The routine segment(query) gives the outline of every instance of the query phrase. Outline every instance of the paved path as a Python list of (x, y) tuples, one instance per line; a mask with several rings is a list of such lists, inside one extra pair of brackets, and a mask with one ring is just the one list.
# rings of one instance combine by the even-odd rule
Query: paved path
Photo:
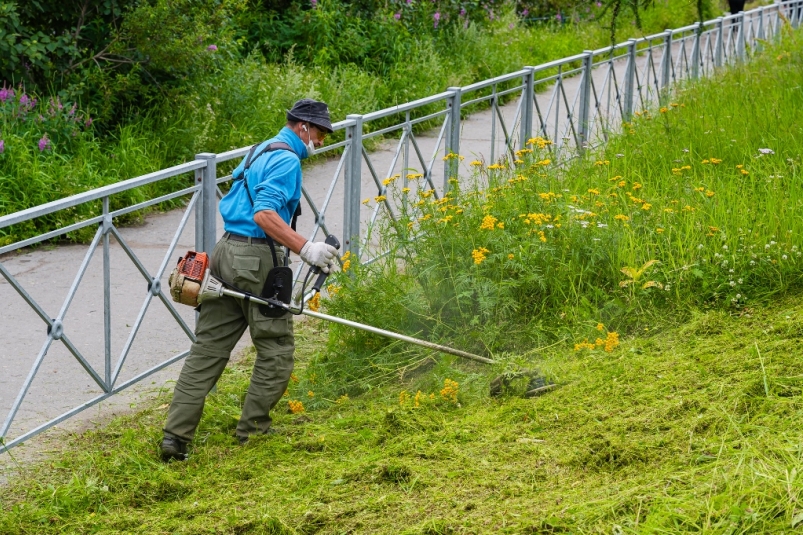
[[(9, 432), (10, 440), (98, 395), (102, 392), (60, 342), (53, 342)], [(46, 338), (45, 325), (6, 281), (0, 277), (0, 411), (0, 423), (4, 419)], [(88, 249), (84, 244), (40, 247), (6, 255), (0, 260), (48, 314), (56, 315)], [(65, 332), (96, 369), (103, 370), (103, 334), (102, 249), (95, 253), (65, 320)], [(153, 300), (118, 382), (131, 378), (188, 347), (188, 340), (161, 302)], [(114, 366), (146, 295), (146, 283), (116, 242), (112, 239), (111, 254), (112, 278), (112, 360)], [(120, 233), (150, 272), (157, 269), (183, 215), (183, 210), (148, 215), (142, 223), (121, 229)], [(91, 408), (59, 425), (59, 429), (76, 430), (85, 428), (118, 413), (131, 410), (142, 396), (171, 387), (181, 367), (177, 362), (120, 394)], [(468, 163), (474, 158), (490, 160), (492, 112), (487, 109), (463, 119), (460, 153), (465, 156), (461, 172), (469, 173)], [(320, 206), (338, 163), (337, 158), (313, 163), (304, 169), (305, 186)], [(398, 141), (390, 139), (370, 154), (380, 179), (386, 177)], [(327, 221), (330, 232), (340, 236), (342, 228), (343, 183), (335, 189)], [(194, 247), (194, 217), (182, 233), (174, 258)], [(427, 161), (432, 156), (438, 130), (417, 136), (418, 143)], [(16, 456), (25, 458), (36, 457), (37, 443), (46, 439), (38, 437), (14, 450)], [(363, 198), (376, 196), (376, 188), (367, 168), (363, 165)], [(500, 109), (510, 129), (517, 104), (516, 99)], [(299, 232), (308, 236), (314, 223), (308, 210), (299, 222)], [(577, 90), (579, 76), (564, 81), (570, 104)], [(443, 180), (442, 152), (436, 159), (433, 179), (440, 185)], [(190, 307), (175, 306), (191, 326), (195, 315)], [(551, 93), (550, 89), (537, 96), (540, 108), (546, 109)], [(0, 454), (0, 478), (3, 469), (12, 466), (9, 456)], [(496, 156), (504, 154), (504, 140), (497, 140), (494, 149)], [(247, 333), (235, 351), (241, 351), (250, 344)], [(595, 83), (601, 85), (605, 72), (595, 71)], [(363, 207), (362, 220), (370, 218), (370, 208)], [(411, 157), (410, 166), (421, 170), (422, 166)], [(623, 66), (618, 66), (616, 75), (622, 80)], [(400, 161), (392, 172), (402, 172)], [(218, 237), (222, 232), (222, 223), (218, 221)], [(161, 281), (167, 288), (167, 272)]]

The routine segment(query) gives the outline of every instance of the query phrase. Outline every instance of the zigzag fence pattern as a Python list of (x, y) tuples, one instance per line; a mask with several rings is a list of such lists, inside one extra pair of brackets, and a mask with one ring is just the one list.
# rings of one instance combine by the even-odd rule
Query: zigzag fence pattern
[[(606, 141), (621, 123), (629, 121), (635, 112), (662, 104), (673, 84), (714, 74), (718, 69), (744, 61), (770, 41), (780, 39), (782, 26), (799, 27), (803, 13), (803, 0), (793, 0), (695, 24), (535, 66), (463, 87), (455, 87), (419, 100), (362, 115), (350, 115), (334, 125), (335, 131), (344, 131), (344, 140), (324, 147), (321, 151), (339, 155), (337, 167), (322, 199), (315, 201), (305, 187), (303, 194), (309, 211), (314, 214), (315, 224), (309, 239), (328, 233), (327, 217), (342, 218), (345, 248), (364, 263), (372, 261), (369, 230), (380, 216), (396, 218), (395, 200), (429, 190), (438, 199), (448, 190), (448, 179), (468, 169), (458, 156), (464, 135), (461, 123), (470, 112), (484, 106), (493, 112), (488, 160), (515, 166), (516, 154), (532, 136), (541, 136), (555, 142), (550, 148), (555, 159), (570, 157)], [(190, 342), (194, 340), (194, 331), (174, 306), (161, 284), (189, 218), (195, 217), (195, 249), (210, 252), (217, 241), (216, 216), (221, 183), (231, 180), (231, 175), (218, 177), (217, 164), (244, 157), (250, 146), (219, 154), (200, 153), (194, 161), (0, 217), (0, 229), (21, 224), (86, 203), (101, 201), (101, 215), (1, 247), (0, 255), (89, 227), (98, 228), (60, 309), (54, 315), (46, 312), (0, 261), (0, 274), (44, 323), (43, 343), (0, 429), (0, 453), (112, 396), (189, 354), (184, 350), (123, 382), (118, 379), (152, 301), (160, 300)], [(103, 393), (15, 437), (8, 436), (16, 416), (52, 345), (61, 342)], [(179, 197), (186, 200), (186, 209), (158, 268), (150, 272), (114, 225), (117, 218)], [(97, 369), (71, 341), (69, 309), (93, 255), (99, 248), (103, 257), (103, 327), (102, 369)], [(110, 242), (113, 238), (142, 276), (142, 305), (119, 354), (112, 355), (111, 287), (113, 279), (110, 258)], [(193, 184), (168, 194), (111, 211), (110, 197), (157, 181), (193, 174)], [(397, 141), (388, 171), (380, 174), (364, 142), (379, 136)], [(366, 170), (373, 182), (378, 200), (367, 221), (361, 221), (362, 180)], [(414, 127), (422, 123), (439, 125), (436, 143), (425, 155)], [(332, 198), (338, 186), (345, 192), (342, 213), (332, 213)], [(517, 102), (512, 118), (503, 113), (507, 101)], [(401, 180), (387, 181), (397, 174)]]

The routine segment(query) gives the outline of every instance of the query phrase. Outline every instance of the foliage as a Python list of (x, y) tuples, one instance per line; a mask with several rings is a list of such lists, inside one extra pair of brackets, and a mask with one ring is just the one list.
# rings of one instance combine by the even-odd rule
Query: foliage
[[(438, 200), (414, 171), (408, 174), (407, 192), (399, 175), (387, 178), (389, 197), (395, 195), (398, 222), (386, 222), (384, 249), (390, 252), (386, 259), (339, 275), (327, 306), (338, 315), (477, 352), (496, 354), (571, 339), (594, 338), (597, 323), (616, 331), (635, 333), (667, 314), (682, 316), (691, 308), (715, 308), (739, 312), (800, 286), (803, 269), (800, 165), (803, 102), (800, 93), (786, 90), (803, 83), (800, 37), (790, 35), (782, 49), (773, 49), (751, 63), (679, 91), (672, 102), (655, 113), (639, 111), (622, 136), (614, 137), (596, 158), (575, 161), (564, 168), (555, 167), (550, 141), (535, 137), (513, 162), (471, 162), (476, 175), (451, 180), (449, 194)], [(381, 368), (384, 380), (424, 359), (422, 351), (390, 349), (386, 340), (333, 327), (328, 354), (310, 366), (329, 364), (337, 385), (364, 384)]]
[[(697, 314), (682, 325), (655, 335), (652, 328), (612, 351), (572, 352), (568, 344), (505, 359), (511, 364), (537, 368), (561, 386), (539, 398), (487, 398), (489, 379), (501, 370), (441, 364), (426, 375), (358, 397), (331, 398), (319, 410), (290, 414), (288, 402), (321, 398), (295, 383), (274, 414), (275, 436), (254, 438), (242, 448), (232, 436), (250, 372), (248, 362), (229, 367), (206, 405), (204, 417), (187, 463), (162, 464), (156, 455), (169, 397), (163, 394), (134, 415), (119, 418), (99, 430), (55, 439), (49, 459), (11, 478), (0, 506), (0, 534), (93, 533), (393, 533), (533, 533), (566, 532), (584, 534), (791, 532), (800, 524), (799, 501), (803, 492), (799, 417), (803, 415), (798, 350), (801, 340), (801, 306), (796, 299), (782, 299), (739, 316), (716, 310)], [(321, 339), (320, 325), (307, 322), (297, 332), (302, 363)], [(458, 404), (447, 398), (455, 388)]]

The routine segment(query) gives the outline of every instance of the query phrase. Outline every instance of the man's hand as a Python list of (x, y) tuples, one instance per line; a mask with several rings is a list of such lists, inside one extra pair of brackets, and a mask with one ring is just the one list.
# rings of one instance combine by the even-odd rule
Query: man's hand
[(318, 266), (324, 273), (329, 273), (335, 262), (338, 252), (333, 246), (323, 242), (308, 242), (305, 243), (300, 252), (300, 256), (303, 261), (313, 266)]

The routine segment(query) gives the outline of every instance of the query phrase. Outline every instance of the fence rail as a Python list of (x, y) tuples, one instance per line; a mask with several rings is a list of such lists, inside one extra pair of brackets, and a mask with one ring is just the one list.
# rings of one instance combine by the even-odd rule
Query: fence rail
[[(334, 175), (321, 192), (302, 191), (315, 222), (308, 239), (331, 232), (327, 217), (341, 218), (345, 249), (362, 262), (372, 261), (370, 230), (380, 216), (395, 218), (400, 205), (423, 191), (439, 198), (449, 190), (449, 178), (468, 171), (467, 163), (461, 163), (461, 144), (466, 142), (462, 126), (471, 111), (484, 107), (491, 111), (490, 145), (481, 155), (489, 161), (516, 166), (517, 154), (535, 134), (554, 141), (550, 148), (556, 160), (580, 153), (607, 140), (621, 123), (630, 121), (636, 112), (667, 103), (671, 85), (713, 74), (718, 69), (747, 59), (768, 42), (780, 38), (782, 25), (798, 28), (803, 14), (803, 0), (793, 0), (695, 24), (523, 69), (462, 87), (451, 87), (438, 94), (363, 115), (354, 114), (333, 125), (334, 131), (344, 131), (344, 140), (321, 148), (321, 152), (340, 153)], [(182, 233), (194, 215), (196, 250), (210, 252), (216, 243), (217, 200), (223, 195), (218, 186), (232, 176), (218, 176), (217, 164), (244, 157), (250, 146), (218, 154), (202, 153), (190, 162), (0, 217), (0, 229), (25, 223), (93, 201), (102, 201), (102, 214), (0, 248), (0, 255), (94, 225), (97, 229), (60, 309), (52, 318), (0, 261), (0, 274), (45, 324), (44, 341), (0, 429), (0, 453), (100, 402), (188, 355), (188, 351), (179, 352), (122, 383), (119, 377), (153, 299), (160, 300), (190, 342), (194, 340), (193, 330), (173, 305), (161, 285)], [(103, 393), (10, 439), (9, 432), (19, 410), (53, 343), (60, 341)], [(70, 322), (65, 318), (95, 250), (103, 250), (103, 369), (96, 369), (68, 337)], [(186, 208), (157, 270), (149, 271), (115, 226), (115, 219), (158, 203), (186, 197)], [(143, 302), (119, 355), (112, 355), (110, 240), (114, 239), (142, 276)], [(192, 184), (162, 196), (110, 211), (110, 197), (154, 182), (193, 173)], [(396, 141), (386, 173), (364, 146), (365, 140), (379, 136)], [(376, 192), (376, 203), (361, 222), (363, 188)], [(413, 126), (423, 123), (436, 125), (434, 142), (417, 134)], [(343, 187), (343, 203), (339, 215), (333, 201), (336, 188)]]

